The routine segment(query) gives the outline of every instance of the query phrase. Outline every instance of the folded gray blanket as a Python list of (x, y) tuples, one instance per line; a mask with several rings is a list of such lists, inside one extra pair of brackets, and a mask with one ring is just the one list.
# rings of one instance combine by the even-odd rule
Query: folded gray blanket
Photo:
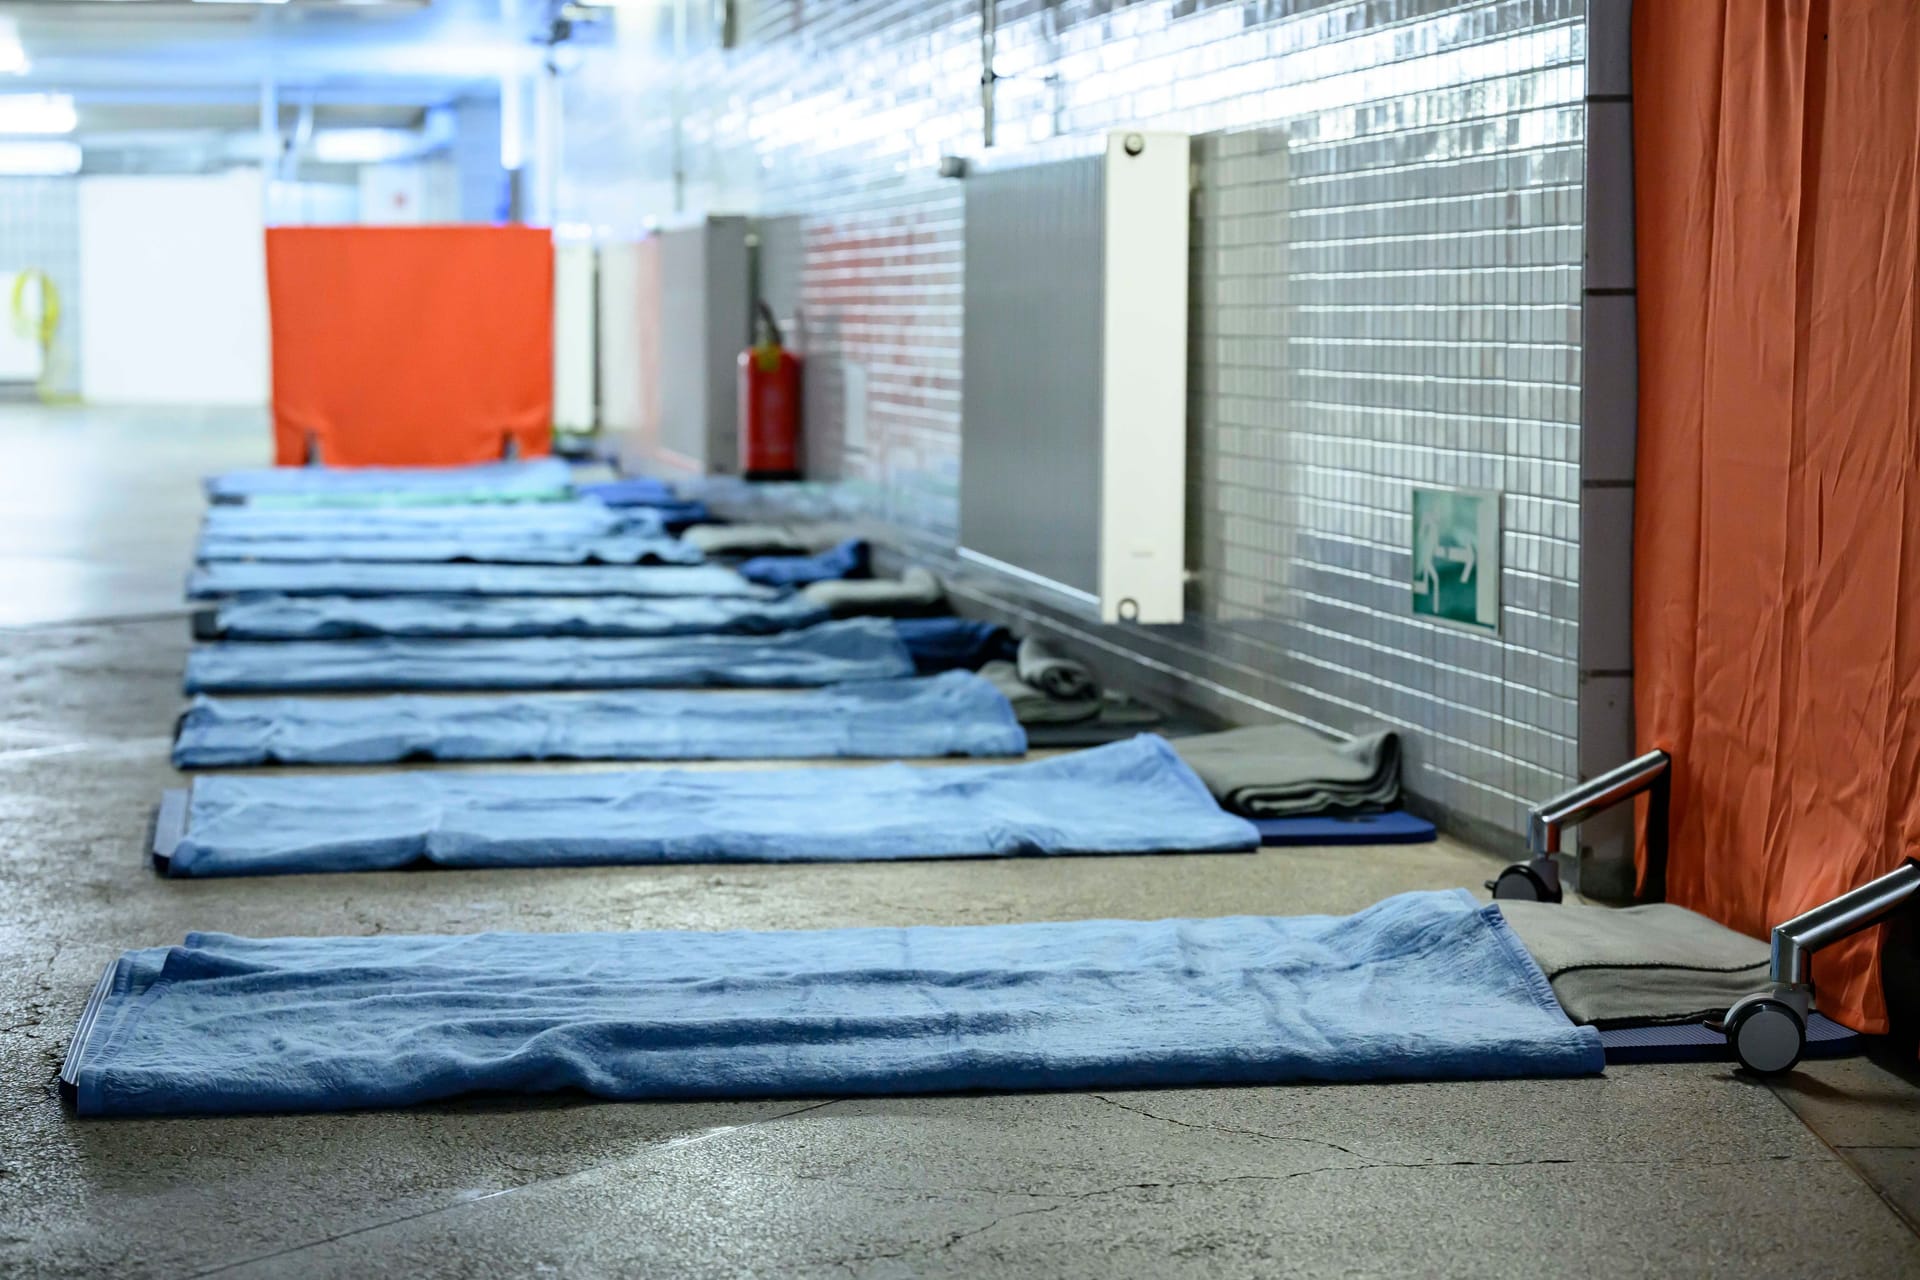
[(1229, 810), (1253, 818), (1304, 816), (1326, 812), (1357, 812), (1391, 807), (1399, 801), (1399, 754), (1397, 734), (1381, 730), (1343, 741), (1327, 738), (1299, 726), (1275, 723), (1174, 740), (1174, 748)]
[(1103, 703), (1098, 695), (1071, 699), (1058, 698), (1022, 679), (1019, 665), (1014, 661), (996, 660), (982, 666), (978, 674), (990, 683), (1012, 704), (1016, 718), (1024, 725), (1059, 724), (1076, 723), (1092, 719), (1101, 714)]
[(1052, 698), (1074, 700), (1097, 698), (1100, 692), (1097, 682), (1083, 664), (1059, 653), (1042, 640), (1030, 637), (1019, 642), (1015, 663), (1020, 679)]
[(815, 551), (816, 545), (787, 526), (763, 524), (701, 524), (689, 527), (681, 535), (682, 540), (710, 556), (804, 555)]
[(1617, 909), (1583, 905), (1504, 901), (1498, 904), (1513, 930), (1549, 978), (1557, 998), (1574, 1022), (1609, 1027), (1697, 1022), (1722, 1015), (1734, 1001), (1765, 984), (1769, 961), (1769, 944), (1736, 932), (1692, 911), (1667, 903)]
[(934, 574), (922, 567), (909, 568), (899, 579), (829, 580), (802, 587), (802, 596), (829, 609), (835, 618), (859, 615), (890, 616), (920, 616), (939, 610), (945, 599), (944, 586)]

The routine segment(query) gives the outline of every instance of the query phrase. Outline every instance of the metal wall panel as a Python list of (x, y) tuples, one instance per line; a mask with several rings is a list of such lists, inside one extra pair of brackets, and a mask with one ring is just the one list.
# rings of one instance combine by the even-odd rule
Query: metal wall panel
[(738, 354), (750, 342), (750, 269), (746, 219), (736, 216), (710, 217), (657, 234), (660, 311), (650, 319), (658, 338), (659, 429), (657, 439), (663, 462), (672, 467), (725, 475), (738, 470), (736, 368)]
[(1103, 155), (974, 175), (965, 182), (965, 260), (962, 404), (967, 429), (961, 440), (960, 541), (964, 548), (1094, 596), (1099, 592), (1105, 159)]
[(658, 447), (685, 465), (699, 469), (707, 464), (710, 423), (707, 336), (707, 233), (704, 225), (662, 231), (658, 237), (660, 313), (652, 321), (659, 336), (660, 416)]

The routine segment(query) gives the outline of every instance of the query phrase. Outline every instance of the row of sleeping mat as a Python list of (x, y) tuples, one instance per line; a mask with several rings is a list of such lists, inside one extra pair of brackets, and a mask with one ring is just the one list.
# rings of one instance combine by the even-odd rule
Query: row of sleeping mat
[[(940, 582), (925, 571), (874, 579), (865, 545), (778, 527), (713, 524), (694, 497), (639, 477), (585, 492), (562, 462), (539, 461), (427, 472), (278, 470), (217, 477), (190, 592), (201, 601), (174, 756), (181, 769), (221, 769), (162, 799), (151, 844), (154, 867), (177, 878), (407, 869), (1247, 853), (1266, 843), (1384, 843), (1434, 838), (1432, 827), (1399, 811), (1399, 747), (1388, 732), (1339, 742), (1287, 724), (1199, 734), (1101, 686), (1088, 667), (1036, 640), (947, 613)], [(330, 1109), (413, 1103), (479, 1090), (580, 1089), (609, 1099), (1581, 1074), (1601, 1069), (1606, 1019), (1577, 1012), (1502, 913), (1459, 891), (1402, 894), (1350, 917), (1264, 917), (765, 933), (653, 933), (253, 939), (194, 933), (181, 946), (129, 951), (105, 972), (75, 1035), (61, 1083), (81, 1114)], [(556, 767), (551, 761), (761, 761), (742, 769)], [(451, 766), (379, 772), (232, 773), (253, 766), (384, 766), (407, 762)], [(1560, 966), (1581, 976), (1638, 945), (1608, 940)], [(780, 761), (895, 761), (828, 770)], [(457, 765), (546, 761), (516, 773)], [(897, 763), (974, 756), (981, 764)]]

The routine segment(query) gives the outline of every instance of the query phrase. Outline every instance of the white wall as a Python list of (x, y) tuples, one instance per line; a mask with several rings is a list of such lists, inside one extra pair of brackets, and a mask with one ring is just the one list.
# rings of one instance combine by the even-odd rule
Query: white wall
[(263, 404), (269, 396), (269, 336), (264, 264), (263, 197), (258, 171), (248, 170), (207, 177), (90, 176), (80, 180), (80, 336), (83, 398), (102, 404)]
[(359, 174), (360, 221), (369, 225), (415, 225), (451, 223), (461, 221), (459, 172), (451, 160), (444, 158), (363, 165)]
[(360, 221), (361, 194), (358, 186), (343, 183), (277, 180), (271, 184), (268, 197), (269, 219), (272, 225), (350, 225)]
[[(20, 326), (14, 306), (14, 295), (19, 286), (20, 273), (0, 272), (0, 383), (37, 383), (43, 372), (43, 354), (32, 325)], [(22, 292), (23, 309), (29, 318), (40, 315), (39, 286), (29, 283)]]

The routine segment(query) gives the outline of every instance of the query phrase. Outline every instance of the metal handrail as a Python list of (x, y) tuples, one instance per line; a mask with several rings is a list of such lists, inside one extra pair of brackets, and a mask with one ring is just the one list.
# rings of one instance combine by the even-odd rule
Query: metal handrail
[(1809, 959), (1812, 953), (1869, 927), (1920, 894), (1920, 860), (1911, 858), (1895, 870), (1775, 927), (1772, 932), (1770, 981), (1784, 986), (1801, 987), (1809, 982)]
[(1641, 897), (1653, 901), (1664, 900), (1669, 830), (1672, 768), (1669, 754), (1656, 749), (1577, 786), (1533, 808), (1528, 819), (1528, 851), (1537, 860), (1547, 860), (1561, 851), (1562, 831), (1643, 793), (1649, 794), (1649, 812), (1646, 834), (1647, 849), (1645, 883)]

